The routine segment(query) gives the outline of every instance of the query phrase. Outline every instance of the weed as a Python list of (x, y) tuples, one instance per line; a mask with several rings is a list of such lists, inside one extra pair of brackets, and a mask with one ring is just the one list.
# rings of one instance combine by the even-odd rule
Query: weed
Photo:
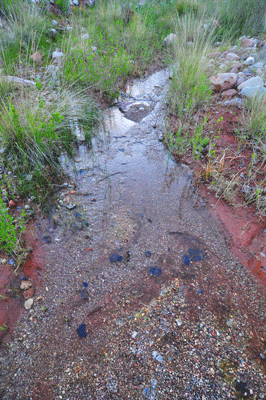
[(210, 140), (208, 137), (203, 137), (202, 132), (203, 129), (206, 123), (208, 118), (205, 116), (203, 121), (198, 127), (192, 138), (192, 154), (194, 159), (196, 155), (196, 160), (198, 161), (201, 155), (201, 154), (203, 147), (205, 147), (209, 144)]
[(15, 252), (20, 246), (20, 238), (21, 234), (25, 229), (25, 214), (21, 211), (21, 218), (18, 225), (15, 220), (9, 213), (7, 207), (0, 196), (0, 243), (3, 250), (9, 253)]

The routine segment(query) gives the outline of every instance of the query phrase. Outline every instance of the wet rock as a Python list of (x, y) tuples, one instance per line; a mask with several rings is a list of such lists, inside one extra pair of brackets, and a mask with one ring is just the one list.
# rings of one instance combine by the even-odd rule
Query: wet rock
[(235, 53), (231, 52), (227, 54), (225, 58), (226, 60), (231, 61), (236, 61), (240, 59), (240, 57)]
[(138, 101), (140, 102), (135, 102), (129, 105), (126, 112), (124, 114), (125, 117), (135, 122), (139, 122), (152, 111), (153, 107), (152, 103), (144, 102)]
[(33, 298), (29, 298), (29, 299), (25, 301), (24, 306), (26, 310), (27, 310), (31, 309), (34, 303), (34, 299)]
[(234, 89), (229, 89), (225, 91), (221, 94), (221, 97), (225, 99), (229, 99), (233, 97), (239, 93)]
[(264, 82), (262, 78), (257, 76), (258, 77), (253, 77), (245, 81), (239, 85), (238, 86), (238, 90), (241, 90), (246, 87), (253, 87), (264, 86)]
[(178, 38), (176, 34), (171, 33), (166, 37), (164, 39), (163, 44), (166, 46), (170, 46), (176, 42)]
[(111, 256), (110, 257), (110, 262), (112, 263), (117, 262), (121, 262), (123, 258), (122, 256), (116, 253), (115, 253)]
[(82, 323), (84, 324), (82, 324), (77, 328), (77, 332), (80, 338), (85, 338), (87, 335), (86, 328), (86, 324)]
[(254, 57), (248, 57), (244, 62), (243, 64), (246, 66), (248, 66), (253, 65), (255, 61)]
[(237, 81), (237, 75), (233, 73), (221, 73), (214, 76), (213, 75), (210, 79), (210, 81), (213, 85), (216, 90), (222, 91), (233, 88)]
[(37, 63), (42, 61), (42, 57), (40, 53), (41, 52), (37, 52), (33, 53), (30, 57), (30, 58), (32, 61)]

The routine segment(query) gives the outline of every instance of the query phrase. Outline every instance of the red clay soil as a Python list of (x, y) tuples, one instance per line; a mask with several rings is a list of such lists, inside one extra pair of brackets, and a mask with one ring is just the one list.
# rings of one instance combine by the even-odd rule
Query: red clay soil
[[(255, 206), (251, 205), (247, 206), (243, 205), (244, 195), (240, 192), (236, 197), (237, 206), (230, 205), (221, 198), (217, 197), (207, 189), (206, 185), (200, 185), (200, 189), (201, 195), (205, 197), (213, 211), (222, 223), (229, 237), (229, 243), (231, 243), (231, 251), (237, 256), (244, 267), (251, 271), (252, 275), (266, 287), (266, 217), (259, 216)], [(253, 151), (248, 141), (239, 142), (235, 131), (238, 129), (242, 111), (236, 108), (230, 110), (218, 107), (213, 109), (209, 116), (209, 129), (213, 131), (213, 136), (218, 135), (215, 148), (216, 156), (219, 161), (225, 153), (224, 165), (222, 169), (230, 171), (230, 174), (247, 174)], [(258, 168), (257, 174), (254, 178), (253, 183), (265, 177), (265, 169), (263, 165), (260, 171)], [(202, 168), (202, 164), (199, 166), (194, 163), (198, 176)], [(217, 123), (217, 119), (221, 119), (222, 116), (224, 118)], [(241, 152), (237, 151), (241, 145)], [(252, 185), (252, 181), (249, 181), (249, 185)]]
[[(7, 260), (7, 264), (0, 264), (0, 328), (1, 326), (0, 335), (0, 344), (6, 334), (11, 333), (17, 322), (25, 310), (24, 305), (25, 300), (20, 289), (20, 285), (22, 278), (33, 281), (33, 288), (40, 286), (42, 282), (40, 272), (40, 270), (43, 264), (43, 250), (39, 243), (34, 227), (34, 223), (31, 223), (24, 234), (24, 238), (26, 243), (26, 247), (32, 249), (32, 251), (29, 255), (25, 264), (24, 267), (20, 268), (16, 276), (14, 273), (15, 267), (8, 264), (8, 260), (12, 257), (5, 257)], [(2, 253), (1, 259), (5, 258), (3, 253)]]

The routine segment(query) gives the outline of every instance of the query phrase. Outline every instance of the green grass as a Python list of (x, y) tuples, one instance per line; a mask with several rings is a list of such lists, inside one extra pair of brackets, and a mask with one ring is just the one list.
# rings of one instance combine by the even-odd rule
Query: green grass
[(175, 42), (175, 65), (169, 95), (169, 99), (172, 111), (176, 113), (179, 117), (183, 114), (191, 115), (198, 107), (203, 105), (211, 96), (211, 90), (208, 77), (210, 73), (210, 69), (206, 60), (207, 54), (211, 52), (215, 30), (212, 26), (211, 29), (204, 21), (203, 17), (199, 18), (192, 14), (185, 14), (177, 19), (176, 26), (176, 34), (178, 38)]
[(3, 250), (10, 254), (15, 252), (19, 250), (20, 245), (20, 241), (21, 233), (25, 230), (25, 226), (24, 215), (25, 214), (21, 213), (21, 218), (18, 224), (12, 215), (10, 215), (8, 210), (0, 195), (0, 245)]

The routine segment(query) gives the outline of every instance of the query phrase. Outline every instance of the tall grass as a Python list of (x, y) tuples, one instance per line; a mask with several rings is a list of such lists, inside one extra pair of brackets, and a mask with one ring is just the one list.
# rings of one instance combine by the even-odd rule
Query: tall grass
[(175, 51), (175, 65), (170, 89), (169, 98), (172, 110), (180, 116), (184, 113), (190, 115), (196, 109), (204, 103), (210, 98), (211, 92), (208, 76), (210, 72), (208, 63), (207, 54), (211, 52), (212, 46), (212, 42), (214, 38), (215, 28), (213, 24), (206, 24), (205, 18), (189, 13), (177, 18), (176, 25), (176, 39), (174, 47)]
[(32, 195), (37, 196), (39, 201), (43, 202), (51, 192), (51, 182), (59, 180), (62, 173), (58, 157), (64, 149), (71, 154), (76, 139), (73, 130), (73, 120), (86, 132), (96, 121), (96, 107), (90, 98), (83, 92), (72, 91), (63, 88), (59, 90), (52, 101), (47, 101), (43, 94), (37, 90), (27, 91), (22, 91), (16, 99), (9, 97), (4, 97), (0, 106), (0, 146), (4, 149), (3, 160), (5, 167), (17, 176), (17, 189), (20, 195), (27, 196)]
[(229, 30), (231, 36), (236, 38), (242, 35), (257, 35), (264, 32), (265, 28), (265, 19), (266, 7), (265, 0), (237, 0), (239, 1), (231, 0), (216, 0), (215, 2), (212, 0), (204, 0), (210, 12), (216, 12), (219, 18), (222, 28), (220, 32), (222, 36), (227, 35)]

